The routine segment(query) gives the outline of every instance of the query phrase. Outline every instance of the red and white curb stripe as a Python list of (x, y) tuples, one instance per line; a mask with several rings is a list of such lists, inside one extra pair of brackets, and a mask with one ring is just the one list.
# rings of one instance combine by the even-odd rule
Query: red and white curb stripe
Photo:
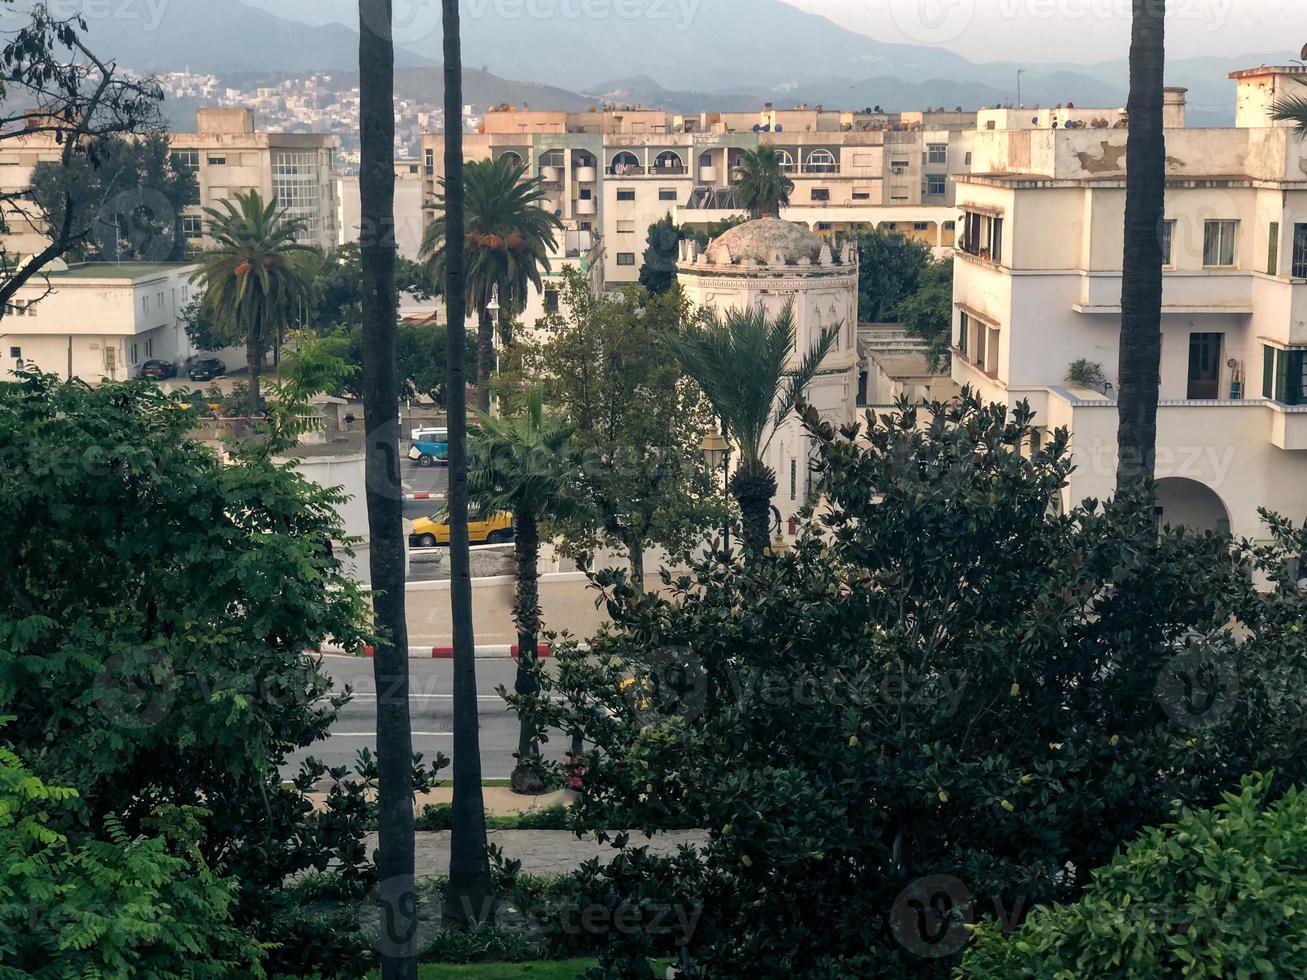
[(410, 493), (405, 492), (402, 499), (406, 502), (435, 501), (446, 501), (448, 496), (447, 493), (418, 492)]
[[(454, 659), (454, 648), (450, 646), (437, 646), (433, 647), (409, 647), (409, 659), (429, 659), (450, 660)], [(518, 645), (483, 645), (476, 647), (475, 654), (478, 658), (519, 658), (520, 652)], [(552, 657), (552, 647), (548, 644), (538, 644), (538, 655), (542, 660)], [(368, 645), (364, 650), (364, 657), (370, 658), (375, 655), (375, 649)]]

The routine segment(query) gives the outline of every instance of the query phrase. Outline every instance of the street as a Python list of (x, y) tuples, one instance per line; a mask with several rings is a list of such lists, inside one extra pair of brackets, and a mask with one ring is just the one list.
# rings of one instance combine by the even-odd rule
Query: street
[[(406, 494), (421, 493), (446, 493), (448, 486), (448, 466), (440, 465), (424, 468), (407, 458), (410, 443), (405, 439), (400, 445), (401, 471), (401, 480)], [(406, 500), (404, 506), (404, 517), (409, 520), (433, 516), (445, 506), (443, 500)]]
[[(354, 689), (353, 700), (340, 711), (329, 738), (290, 756), (282, 774), (294, 775), (304, 757), (313, 756), (329, 766), (351, 766), (359, 750), (366, 747), (376, 752), (377, 689), (371, 660), (340, 656), (324, 656), (323, 671), (332, 678), (337, 691), (348, 685)], [(410, 706), (414, 752), (420, 752), (429, 763), (439, 751), (452, 757), (452, 662), (446, 660), (410, 659)], [(484, 778), (507, 778), (512, 772), (518, 736), (518, 721), (494, 690), (500, 684), (512, 691), (517, 664), (508, 659), (481, 659), (476, 663), (480, 722), (481, 755)], [(547, 758), (563, 759), (567, 747), (559, 736), (542, 747)]]

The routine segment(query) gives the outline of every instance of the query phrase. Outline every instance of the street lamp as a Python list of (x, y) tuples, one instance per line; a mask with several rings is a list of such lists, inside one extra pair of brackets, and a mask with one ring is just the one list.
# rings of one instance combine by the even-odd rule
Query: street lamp
[(501, 308), (499, 300), (498, 288), (497, 286), (493, 289), (491, 300), (487, 307), (487, 311), (493, 314), (499, 312)]
[(724, 466), (729, 448), (726, 440), (718, 431), (711, 431), (702, 440), (701, 447), (705, 462), (711, 471), (716, 471)]

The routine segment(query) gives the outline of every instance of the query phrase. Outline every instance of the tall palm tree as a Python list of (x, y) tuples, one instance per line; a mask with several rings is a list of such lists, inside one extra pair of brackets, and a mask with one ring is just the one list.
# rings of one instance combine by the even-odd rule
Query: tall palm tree
[(450, 524), (451, 618), (454, 651), (452, 780), (453, 786), (450, 868), (444, 910), (445, 925), (455, 929), (471, 927), (488, 915), (492, 889), (488, 860), (481, 765), (467, 503), (467, 443), (465, 323), (467, 302), (462, 114), (463, 108), (462, 63), (459, 0), (442, 0), (442, 14), (446, 127), (444, 166), (450, 185), (446, 191), (447, 220), (441, 222), (448, 255), (444, 268), (447, 320), (447, 408), (449, 437), (448, 506)]
[[(483, 514), (512, 513), (515, 519), (515, 552), (517, 576), (514, 616), (518, 637), (519, 654), (515, 693), (529, 697), (538, 691), (540, 612), (539, 599), (539, 524), (543, 518), (565, 516), (568, 485), (575, 480), (580, 466), (574, 465), (568, 448), (573, 428), (544, 414), (542, 391), (536, 389), (528, 393), (523, 414), (504, 418), (481, 417), (473, 431), (469, 464), (469, 499)], [(538, 775), (539, 750), (530, 719), (523, 713), (520, 722), (518, 761), (511, 780), (515, 792), (537, 794), (545, 788)]]
[[(1276, 121), (1285, 121), (1294, 123), (1297, 135), (1299, 139), (1307, 138), (1307, 94), (1286, 96), (1274, 104), (1272, 108), (1272, 118)], [(1303, 60), (1307, 61), (1307, 47), (1303, 47)]]
[[(483, 414), (489, 411), (489, 381), (494, 357), (491, 303), (497, 294), (504, 315), (511, 318), (512, 311), (524, 309), (531, 287), (542, 290), (542, 273), (550, 270), (548, 255), (556, 243), (555, 232), (562, 228), (561, 220), (541, 206), (546, 197), (540, 177), (525, 178), (525, 165), (505, 158), (469, 162), (464, 167), (463, 188), (465, 225), (466, 303), (478, 312), (478, 407)], [(451, 203), (448, 170), (431, 208), (436, 216), (425, 233), (420, 252), (435, 278), (443, 276), (448, 260), (447, 218)]]
[(265, 202), (257, 190), (236, 194), (236, 200), (221, 200), (221, 207), (205, 209), (209, 234), (216, 244), (196, 257), (198, 267), (191, 279), (203, 288), (203, 300), (219, 334), (245, 346), (249, 377), (249, 412), (257, 412), (261, 405), (261, 382), (266, 355), (279, 341), (309, 289), (305, 263), (313, 248), (295, 241), (303, 226), (274, 201)]
[(735, 199), (740, 206), (750, 211), (753, 217), (779, 217), (780, 208), (789, 204), (795, 185), (782, 168), (781, 157), (774, 147), (761, 145), (743, 155), (739, 165), (740, 173), (734, 186)]
[(1161, 321), (1164, 259), (1160, 234), (1164, 212), (1166, 155), (1163, 122), (1165, 42), (1165, 0), (1133, 0), (1133, 15), (1128, 112), (1127, 166), (1118, 403), (1119, 422), (1117, 492), (1150, 488), (1155, 475), (1161, 344)]
[(726, 424), (739, 452), (739, 465), (730, 482), (730, 491), (740, 506), (744, 546), (751, 561), (762, 555), (770, 543), (770, 504), (777, 491), (776, 474), (762, 459), (777, 429), (786, 421), (832, 348), (841, 326), (830, 327), (796, 365), (790, 357), (796, 341), (796, 323), (792, 301), (773, 320), (760, 305), (741, 310), (732, 308), (723, 316), (711, 313), (703, 324), (670, 341), (685, 373), (696, 381), (717, 414)]
[(363, 342), (363, 399), (367, 432), (365, 446), (366, 494), (370, 537), (369, 558), (375, 620), (379, 635), (373, 665), (377, 691), (378, 835), (377, 865), (383, 934), (378, 945), (383, 980), (416, 980), (418, 924), (412, 779), (412, 738), (410, 717), (405, 548), (401, 485), (396, 456), (400, 437), (396, 339), (398, 315), (394, 221), (394, 173), (393, 46), (390, 0), (360, 0), (360, 199), (363, 227), (375, 230), (360, 241)]

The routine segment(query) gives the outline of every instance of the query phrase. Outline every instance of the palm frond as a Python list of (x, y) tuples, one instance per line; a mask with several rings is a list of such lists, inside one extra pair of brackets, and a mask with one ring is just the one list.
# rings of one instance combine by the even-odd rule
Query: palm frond
[(1307, 96), (1290, 96), (1277, 101), (1272, 107), (1272, 120), (1294, 123), (1296, 134), (1299, 139), (1307, 138)]

